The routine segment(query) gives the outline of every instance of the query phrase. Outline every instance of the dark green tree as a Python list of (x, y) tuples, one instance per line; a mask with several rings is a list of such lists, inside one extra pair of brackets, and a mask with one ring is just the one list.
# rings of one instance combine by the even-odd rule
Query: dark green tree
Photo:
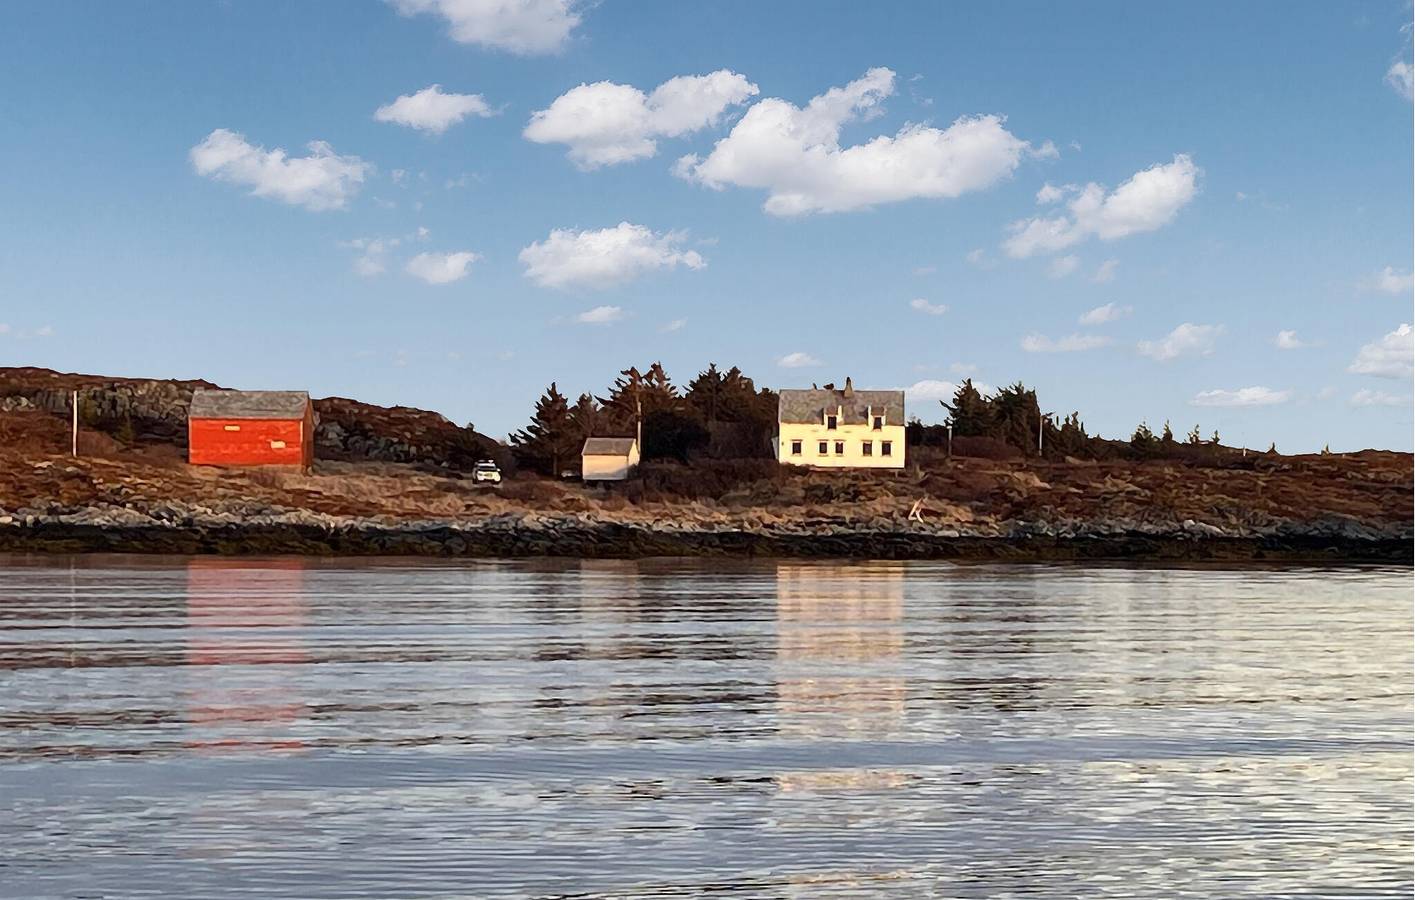
[(523, 429), (511, 435), (512, 447), (520, 463), (550, 476), (558, 475), (563, 464), (577, 457), (582, 439), (565, 397), (559, 392), (556, 383), (552, 382), (544, 394), (537, 402), (531, 422)]
[(969, 378), (965, 380), (956, 390), (952, 404), (940, 400), (941, 405), (947, 410), (953, 425), (953, 433), (958, 436), (987, 436), (993, 427), (993, 414), (989, 401), (984, 398)]

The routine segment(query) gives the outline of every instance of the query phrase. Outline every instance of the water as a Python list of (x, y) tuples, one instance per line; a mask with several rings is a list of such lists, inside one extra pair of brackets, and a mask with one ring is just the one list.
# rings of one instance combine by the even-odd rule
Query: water
[(0, 893), (14, 897), (674, 897), (708, 893), (756, 897), (1398, 897), (1412, 894), (1411, 578), (1409, 570), (1206, 570), (764, 562), (354, 562), (82, 557), (0, 561)]

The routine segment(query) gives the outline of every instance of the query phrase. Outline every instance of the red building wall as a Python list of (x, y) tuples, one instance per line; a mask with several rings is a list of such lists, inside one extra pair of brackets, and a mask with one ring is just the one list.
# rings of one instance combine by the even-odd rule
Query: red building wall
[(189, 461), (195, 465), (242, 466), (274, 465), (309, 466), (313, 463), (313, 423), (307, 419), (189, 419)]

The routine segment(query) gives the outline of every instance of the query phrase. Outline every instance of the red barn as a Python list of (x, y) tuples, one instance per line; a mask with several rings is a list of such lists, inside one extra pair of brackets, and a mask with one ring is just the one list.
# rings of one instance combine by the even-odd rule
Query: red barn
[(314, 458), (314, 411), (307, 392), (285, 391), (245, 391), (196, 389), (189, 410), (189, 461), (196, 465), (241, 466), (283, 465), (310, 468)]

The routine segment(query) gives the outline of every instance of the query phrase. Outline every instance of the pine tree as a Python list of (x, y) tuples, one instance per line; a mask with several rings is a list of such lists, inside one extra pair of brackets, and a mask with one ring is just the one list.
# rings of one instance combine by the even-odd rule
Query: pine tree
[(952, 404), (940, 400), (941, 405), (948, 411), (953, 427), (954, 434), (958, 436), (982, 436), (988, 434), (993, 424), (992, 410), (989, 401), (984, 398), (968, 378), (960, 385), (955, 393)]
[(1196, 424), (1191, 430), (1187, 437), (1187, 443), (1192, 446), (1199, 446), (1202, 442), (1199, 426)]
[(526, 428), (511, 435), (511, 442), (518, 457), (526, 464), (547, 475), (558, 475), (564, 462), (568, 462), (579, 449), (579, 439), (566, 398), (558, 390), (556, 383), (552, 382), (544, 394), (537, 402), (533, 418)]
[(1210, 440), (1211, 445), (1216, 446), (1214, 447), (1220, 446), (1220, 438), (1219, 431), (1215, 429)]
[(1161, 439), (1162, 443), (1167, 446), (1172, 445), (1176, 442), (1175, 441), (1170, 423), (1167, 419), (1164, 424)]

